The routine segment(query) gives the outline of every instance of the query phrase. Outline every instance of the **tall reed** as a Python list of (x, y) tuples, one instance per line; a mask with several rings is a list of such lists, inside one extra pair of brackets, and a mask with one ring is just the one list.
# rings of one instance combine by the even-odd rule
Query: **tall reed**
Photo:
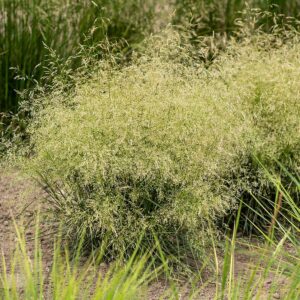
[(153, 14), (155, 0), (126, 1), (122, 0), (97, 0), (93, 1), (85, 0), (81, 1), (71, 0), (0, 0), (0, 112), (12, 110), (16, 111), (19, 97), (17, 92), (32, 86), (35, 80), (39, 80), (43, 74), (45, 67), (49, 66), (49, 51), (47, 47), (51, 48), (63, 59), (67, 58), (78, 50), (79, 45), (86, 42), (86, 35), (91, 34), (90, 43), (96, 43), (107, 38), (114, 41), (125, 39), (131, 47), (143, 39), (144, 35), (151, 29), (151, 21)]
[[(258, 9), (262, 11), (266, 11), (284, 15), (291, 17), (298, 18), (299, 16), (300, 0), (294, 0), (287, 1), (281, 0), (252, 0), (248, 1), (244, 0), (199, 0), (201, 1), (193, 0), (178, 0), (174, 3), (177, 9), (174, 19), (174, 23), (178, 25), (187, 24), (191, 25), (198, 35), (203, 35), (221, 33), (231, 34), (236, 28), (236, 19), (242, 16), (242, 11), (247, 8)], [(265, 18), (264, 23), (272, 23), (272, 19)]]

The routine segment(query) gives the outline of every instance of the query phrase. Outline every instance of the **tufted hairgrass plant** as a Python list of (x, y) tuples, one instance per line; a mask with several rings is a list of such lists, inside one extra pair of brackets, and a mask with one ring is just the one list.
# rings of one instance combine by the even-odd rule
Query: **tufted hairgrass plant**
[(209, 240), (207, 228), (236, 207), (236, 200), (242, 197), (247, 201), (252, 201), (249, 195), (259, 192), (268, 196), (274, 191), (255, 158), (259, 158), (262, 163), (284, 181), (286, 177), (281, 174), (276, 161), (283, 163), (290, 172), (297, 172), (299, 164), (299, 82), (299, 43), (296, 36), (287, 43), (281, 43), (278, 37), (278, 47), (269, 47), (274, 41), (274, 35), (262, 34), (248, 42), (238, 43), (232, 41), (227, 52), (218, 58), (208, 70), (203, 64), (195, 64), (186, 51), (178, 42), (178, 35), (169, 33), (162, 38), (153, 38), (149, 44), (149, 51), (137, 57), (133, 64), (123, 68), (101, 65), (87, 81), (79, 77), (72, 92), (67, 93), (56, 90), (49, 95), (36, 100), (34, 113), (28, 130), (31, 140), (32, 157), (26, 165), (48, 190), (49, 202), (64, 222), (66, 236), (76, 240), (86, 231), (89, 237), (84, 241), (87, 248), (94, 248), (108, 235), (110, 242), (109, 256), (132, 252), (142, 232), (144, 236), (140, 247), (150, 248), (154, 241), (152, 232), (156, 233), (163, 251), (175, 257), (186, 258), (186, 252), (204, 250)]

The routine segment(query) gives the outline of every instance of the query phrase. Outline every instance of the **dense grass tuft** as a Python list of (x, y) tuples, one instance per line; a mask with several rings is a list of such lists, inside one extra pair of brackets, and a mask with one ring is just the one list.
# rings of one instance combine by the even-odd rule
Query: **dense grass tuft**
[(29, 164), (48, 189), (52, 204), (61, 216), (68, 236), (80, 238), (83, 232), (87, 232), (89, 236), (86, 241), (89, 246), (96, 245), (108, 235), (111, 242), (111, 253), (122, 253), (134, 249), (139, 236), (144, 232), (143, 246), (147, 247), (153, 243), (152, 231), (156, 232), (164, 251), (172, 253), (195, 243), (204, 245), (209, 235), (207, 231), (208, 225), (234, 207), (237, 197), (254, 192), (270, 193), (268, 181), (256, 162), (257, 157), (271, 171), (279, 175), (276, 160), (280, 161), (292, 172), (297, 172), (300, 158), (298, 117), (300, 112), (298, 97), (300, 86), (297, 80), (299, 76), (299, 44), (296, 37), (289, 45), (283, 45), (276, 49), (269, 49), (269, 41), (273, 41), (273, 36), (265, 35), (251, 41), (237, 46), (233, 41), (226, 54), (222, 56), (208, 69), (201, 65), (195, 66), (189, 65), (188, 57), (173, 38), (165, 39), (165, 47), (160, 39), (154, 39), (150, 53), (139, 58), (131, 66), (121, 69), (103, 66), (85, 83), (79, 80), (74, 91), (68, 94), (56, 91), (47, 98), (42, 97), (42, 107), (36, 112), (30, 126), (31, 144), (35, 153)]

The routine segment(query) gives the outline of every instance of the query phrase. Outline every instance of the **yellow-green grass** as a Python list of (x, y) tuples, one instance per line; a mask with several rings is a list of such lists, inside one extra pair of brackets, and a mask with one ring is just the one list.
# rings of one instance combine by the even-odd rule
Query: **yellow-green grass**
[[(236, 207), (237, 199), (243, 198), (246, 203), (253, 203), (252, 194), (270, 198), (275, 191), (259, 164), (257, 158), (270, 172), (274, 172), (284, 185), (290, 181), (281, 171), (276, 161), (280, 161), (292, 173), (299, 171), (299, 118), (300, 108), (298, 98), (300, 87), (298, 80), (299, 75), (299, 45), (297, 33), (288, 43), (280, 43), (280, 38), (266, 34), (260, 34), (248, 41), (238, 44), (233, 41), (224, 55), (220, 56), (208, 70), (203, 64), (194, 65), (185, 47), (179, 47), (178, 36), (171, 31), (161, 38), (153, 38), (149, 43), (149, 50), (128, 67), (122, 68), (107, 66), (102, 62), (89, 78), (75, 77), (75, 89), (68, 93), (59, 88), (49, 95), (43, 94), (32, 103), (32, 120), (28, 129), (31, 159), (25, 164), (47, 188), (50, 202), (64, 221), (67, 236), (79, 239), (84, 231), (88, 233), (87, 247), (95, 246), (108, 235), (111, 241), (111, 255), (133, 251), (141, 234), (145, 233), (142, 243), (146, 248), (153, 243), (152, 231), (156, 233), (163, 249), (169, 254), (204, 249), (209, 238), (207, 228)], [(278, 39), (278, 48), (269, 47), (274, 38)]]

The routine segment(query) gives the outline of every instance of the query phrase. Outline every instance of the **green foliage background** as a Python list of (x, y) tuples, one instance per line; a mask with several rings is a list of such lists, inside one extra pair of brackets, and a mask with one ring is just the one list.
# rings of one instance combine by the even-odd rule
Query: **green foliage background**
[(93, 1), (87, 0), (80, 1), (72, 0), (0, 0), (0, 111), (4, 112), (12, 110), (15, 112), (20, 98), (16, 92), (34, 86), (34, 80), (40, 80), (51, 65), (49, 47), (64, 61), (78, 51), (80, 44), (86, 44), (91, 45), (107, 39), (113, 42), (125, 39), (127, 42), (126, 46), (127, 52), (143, 39), (146, 33), (150, 33), (152, 26), (152, 19), (154, 11), (154, 0), (131, 0), (127, 1), (121, 0), (97, 0)]
[[(111, 0), (80, 1), (74, 0), (0, 0), (0, 112), (16, 111), (21, 97), (17, 92), (35, 86), (35, 80), (41, 81), (51, 65), (51, 56), (48, 49), (52, 48), (63, 61), (77, 52), (80, 44), (96, 44), (107, 39), (114, 42), (124, 40), (128, 41), (123, 46), (121, 50), (126, 52), (129, 59), (132, 49), (136, 48), (145, 37), (154, 32), (167, 22), (170, 22), (184, 28), (188, 26), (194, 40), (204, 35), (209, 35), (219, 33), (231, 34), (236, 28), (235, 19), (239, 17), (247, 17), (239, 12), (249, 6), (298, 18), (300, 5), (299, 0), (282, 1), (278, 0), (267, 1), (255, 0), (248, 1), (240, 0), (224, 0), (220, 1), (208, 0), (195, 1), (191, 0), (181, 0), (176, 2), (149, 0)], [(262, 20), (268, 29), (274, 23), (271, 16)], [(78, 61), (74, 60), (73, 69), (78, 65)]]

